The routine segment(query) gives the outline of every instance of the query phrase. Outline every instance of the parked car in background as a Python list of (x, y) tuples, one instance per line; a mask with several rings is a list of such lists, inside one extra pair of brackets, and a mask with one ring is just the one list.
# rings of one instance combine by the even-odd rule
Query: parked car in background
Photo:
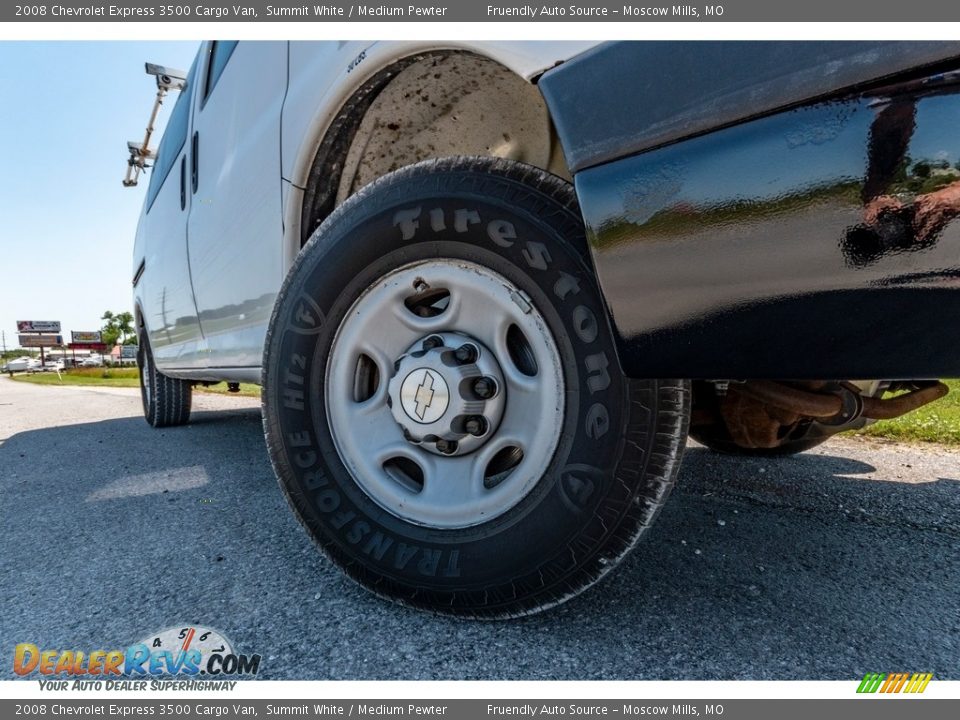
[[(181, 89), (155, 157), (136, 234), (132, 270), (144, 417), (155, 427), (188, 423), (194, 383), (260, 382), (267, 449), (290, 505), (314, 540), (345, 573), (380, 596), (437, 612), (476, 617), (522, 616), (564, 602), (604, 576), (648, 530), (672, 490), (688, 434), (715, 450), (761, 456), (798, 453), (841, 431), (905, 413), (946, 394), (937, 378), (960, 376), (960, 172), (960, 42), (343, 42), (204, 42), (188, 73), (148, 66), (160, 87)], [(141, 167), (153, 149), (133, 147), (129, 167)]]
[(92, 354), (78, 362), (79, 367), (103, 367), (103, 360), (101, 355)]
[(41, 364), (39, 360), (28, 356), (23, 356), (9, 361), (5, 367), (4, 372), (34, 372), (41, 368)]

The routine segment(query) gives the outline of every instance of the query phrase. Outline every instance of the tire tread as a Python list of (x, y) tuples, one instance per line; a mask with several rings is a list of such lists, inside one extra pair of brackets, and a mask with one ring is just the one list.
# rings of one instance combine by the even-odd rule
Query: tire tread
[[(140, 374), (141, 384), (149, 382), (151, 389), (149, 402), (142, 386), (141, 390), (145, 420), (154, 428), (172, 427), (187, 424), (190, 416), (192, 403), (192, 385), (190, 381), (170, 377), (159, 372), (156, 368), (151, 355), (146, 373), (144, 372), (142, 356), (140, 362), (141, 370)], [(152, 353), (145, 337), (141, 341), (142, 353)]]

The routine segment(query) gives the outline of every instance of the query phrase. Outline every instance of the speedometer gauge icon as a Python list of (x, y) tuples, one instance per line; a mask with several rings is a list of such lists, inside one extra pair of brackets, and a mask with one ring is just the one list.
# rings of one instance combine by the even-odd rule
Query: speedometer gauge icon
[(175, 655), (181, 653), (185, 654), (190, 651), (199, 651), (201, 659), (197, 664), (201, 668), (206, 667), (209, 656), (216, 654), (225, 656), (234, 654), (231, 642), (220, 632), (214, 629), (198, 625), (182, 625), (168, 628), (145, 638), (139, 642), (147, 646), (152, 653), (168, 651)]

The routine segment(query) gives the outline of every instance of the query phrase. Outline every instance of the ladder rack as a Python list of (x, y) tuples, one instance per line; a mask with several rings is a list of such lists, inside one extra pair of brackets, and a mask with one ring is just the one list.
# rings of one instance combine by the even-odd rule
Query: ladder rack
[(157, 91), (144, 136), (143, 141), (128, 141), (127, 146), (129, 154), (126, 175), (123, 181), (123, 186), (132, 187), (137, 185), (140, 173), (151, 166), (148, 162), (156, 160), (156, 151), (148, 147), (155, 128), (155, 123), (166, 95), (172, 90), (181, 91), (186, 87), (186, 73), (151, 63), (145, 63), (145, 72), (156, 77)]

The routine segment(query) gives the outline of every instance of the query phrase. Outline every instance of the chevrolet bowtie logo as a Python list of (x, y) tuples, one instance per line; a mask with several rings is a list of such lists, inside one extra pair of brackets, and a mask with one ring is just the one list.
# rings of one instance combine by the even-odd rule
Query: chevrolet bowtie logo
[(428, 371), (426, 371), (422, 381), (418, 387), (414, 397), (416, 405), (415, 412), (418, 418), (422, 421), (425, 417), (425, 413), (432, 403), (435, 393), (433, 389), (434, 383), (434, 376)]

